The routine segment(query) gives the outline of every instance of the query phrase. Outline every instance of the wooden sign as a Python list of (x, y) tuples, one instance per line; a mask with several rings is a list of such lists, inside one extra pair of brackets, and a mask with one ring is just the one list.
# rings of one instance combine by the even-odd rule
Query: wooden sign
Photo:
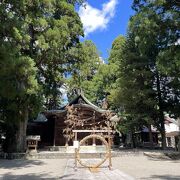
[(73, 141), (73, 147), (78, 149), (79, 147), (79, 141)]

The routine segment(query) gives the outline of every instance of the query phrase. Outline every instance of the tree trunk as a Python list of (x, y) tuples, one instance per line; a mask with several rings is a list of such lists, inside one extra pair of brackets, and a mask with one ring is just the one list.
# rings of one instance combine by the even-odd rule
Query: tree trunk
[(149, 132), (149, 138), (150, 142), (150, 146), (153, 150), (154, 145), (153, 144), (153, 137), (152, 133), (151, 124), (148, 126)]
[(132, 134), (132, 147), (135, 148), (136, 148), (136, 143), (137, 145), (135, 138), (134, 139), (134, 134)]
[(133, 134), (132, 129), (130, 132), (129, 130), (128, 137), (126, 140), (126, 143), (129, 148), (134, 148), (135, 145), (134, 144)]
[(3, 144), (3, 151), (9, 153), (16, 151), (16, 149), (15, 144), (16, 140), (15, 136), (17, 127), (16, 125), (12, 123), (13, 124), (7, 124), (6, 127), (6, 135), (5, 133), (6, 138), (4, 143)]
[(165, 149), (166, 147), (166, 136), (164, 122), (164, 117), (163, 115), (163, 120), (161, 120), (161, 130), (160, 130), (162, 141), (162, 149)]
[(16, 151), (19, 152), (25, 152), (26, 148), (26, 132), (27, 128), (28, 116), (28, 110), (29, 109), (25, 108), (23, 114), (23, 120), (20, 120), (18, 124), (18, 129), (16, 135)]
[(158, 111), (159, 116), (158, 117), (160, 125), (160, 130), (162, 141), (162, 149), (165, 149), (166, 147), (166, 136), (165, 132), (164, 119), (163, 108), (163, 104), (161, 92), (161, 84), (159, 74), (157, 70), (156, 74), (157, 82), (156, 81), (157, 85), (156, 83), (157, 87), (157, 95), (158, 99), (159, 111), (158, 109), (159, 113)]

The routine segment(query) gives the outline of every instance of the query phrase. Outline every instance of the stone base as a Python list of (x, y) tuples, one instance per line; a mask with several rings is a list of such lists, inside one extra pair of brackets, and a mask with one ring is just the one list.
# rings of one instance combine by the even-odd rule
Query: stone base
[[(80, 149), (80, 153), (105, 153), (106, 151), (105, 147), (103, 146), (81, 146)], [(66, 150), (67, 153), (74, 153), (75, 150), (73, 146), (68, 146)]]
[(28, 150), (27, 149), (26, 154), (33, 154), (31, 155), (37, 154), (37, 150), (35, 149), (31, 149), (33, 150)]

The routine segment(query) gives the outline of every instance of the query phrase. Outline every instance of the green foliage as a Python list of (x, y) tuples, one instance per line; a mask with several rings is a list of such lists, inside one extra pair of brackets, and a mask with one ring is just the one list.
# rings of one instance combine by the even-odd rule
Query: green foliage
[(125, 37), (121, 36), (118, 36), (114, 41), (112, 45), (111, 51), (110, 52), (110, 56), (108, 60), (109, 62), (108, 67), (109, 65), (109, 70), (112, 72), (110, 73), (107, 72), (106, 75), (107, 76), (110, 78), (108, 82), (106, 83), (108, 87), (107, 90), (109, 92), (108, 101), (110, 105), (110, 108), (116, 110), (118, 112), (120, 111), (119, 106), (119, 105), (117, 106), (118, 103), (116, 102), (117, 100), (116, 96), (118, 92), (117, 91), (117, 90), (119, 86), (117, 82), (118, 82), (120, 74), (119, 68), (121, 60), (122, 60), (123, 54), (123, 48), (125, 44)]
[(178, 12), (179, 6), (177, 3), (163, 0), (162, 1), (154, 0), (156, 1), (135, 0), (133, 6), (136, 13), (130, 20), (127, 38), (125, 44), (122, 49), (118, 51), (120, 58), (117, 58), (119, 62), (119, 77), (117, 80), (117, 89), (114, 93), (114, 101), (121, 110), (121, 115), (127, 117), (122, 124), (122, 130), (125, 127), (130, 129), (134, 128), (135, 129), (143, 125), (153, 124), (157, 126), (164, 137), (164, 120), (163, 113), (168, 112), (171, 114), (179, 116), (177, 109), (179, 109), (180, 102), (179, 85), (180, 85), (179, 78), (179, 46), (178, 42), (179, 38), (179, 34), (178, 30), (179, 20)]
[(68, 88), (68, 94), (69, 98), (72, 98), (78, 92), (74, 92), (74, 90), (76, 91), (78, 89), (82, 89), (87, 96), (89, 98), (88, 94), (91, 87), (91, 82), (99, 67), (101, 62), (100, 60), (99, 53), (96, 47), (91, 40), (87, 40), (83, 42), (82, 42), (79, 48), (77, 48), (71, 49), (71, 55), (72, 53), (76, 60), (77, 59), (73, 65), (72, 66), (73, 71), (71, 73), (71, 77), (67, 80)]
[(112, 69), (106, 64), (101, 64), (98, 69), (97, 72), (93, 77), (91, 81), (85, 82), (84, 81), (83, 86), (85, 90), (86, 95), (92, 102), (96, 104), (101, 103), (101, 102), (105, 97), (108, 92), (108, 86), (110, 82), (109, 82), (111, 78), (114, 78), (111, 75)]
[(79, 86), (84, 92), (87, 98), (92, 102), (100, 106), (102, 105), (102, 101), (106, 98), (106, 96), (110, 94), (110, 96), (108, 96), (110, 106), (109, 108), (115, 109), (111, 94), (113, 94), (116, 88), (116, 81), (118, 73), (118, 60), (119, 56), (118, 51), (124, 43), (125, 39), (125, 38), (121, 36), (117, 38), (113, 44), (114, 49), (111, 51), (110, 56), (109, 63), (105, 64), (100, 58), (96, 48), (92, 43), (91, 41), (85, 41), (82, 47), (84, 50), (84, 55), (82, 52), (78, 54), (83, 60), (80, 65), (78, 64), (79, 67), (76, 67), (77, 71), (76, 72), (76, 77), (80, 78), (79, 84), (75, 79), (71, 79), (76, 83), (78, 89)]
[[(131, 31), (135, 32), (136, 39), (138, 39), (136, 42), (137, 47), (141, 55), (147, 57), (152, 67), (151, 68), (156, 71), (156, 75), (154, 77), (156, 81), (158, 73), (160, 83), (160, 88), (156, 90), (161, 92), (162, 104), (162, 111), (166, 111), (172, 114), (179, 116), (177, 110), (180, 98), (179, 87), (180, 83), (179, 78), (180, 77), (179, 70), (180, 69), (179, 62), (180, 55), (179, 52), (179, 33), (178, 29), (179, 25), (179, 4), (175, 1), (170, 2), (165, 0), (159, 1), (145, 1), (135, 2), (134, 7), (137, 11), (137, 14), (132, 18), (130, 27)], [(143, 4), (142, 8), (140, 4)]]
[[(16, 132), (17, 137), (24, 137), (28, 118), (27, 113), (30, 112), (33, 118), (39, 109), (44, 107), (49, 109), (58, 108), (61, 97), (60, 89), (65, 82), (65, 78), (64, 74), (72, 70), (72, 65), (79, 60), (71, 53), (72, 49), (79, 49), (79, 37), (83, 35), (82, 23), (74, 7), (76, 3), (82, 3), (82, 1), (75, 0), (71, 1), (65, 0), (58, 1), (54, 0), (38, 1), (40, 0), (23, 0), (21, 1), (4, 1), (0, 3), (0, 64), (1, 68), (0, 75), (0, 116), (6, 124), (6, 132), (7, 140), (13, 136), (15, 137), (15, 131)], [(14, 131), (9, 131), (8, 129), (14, 129)], [(25, 122), (24, 126), (21, 122)], [(13, 132), (14, 134), (7, 134)], [(21, 128), (24, 132), (20, 131)], [(18, 134), (19, 132), (24, 134)]]
[[(146, 124), (153, 114), (154, 101), (153, 100), (154, 95), (152, 89), (151, 90), (152, 81), (150, 80), (151, 76), (151, 72), (149, 68), (145, 58), (140, 56), (135, 46), (135, 42), (132, 34), (130, 35), (122, 45), (120, 49), (116, 51), (117, 53), (116, 60), (118, 64), (118, 74), (116, 82), (116, 89), (113, 90), (110, 96), (112, 98), (112, 102), (114, 103), (120, 114), (120, 116), (124, 118), (123, 122), (119, 128), (124, 131), (131, 130)], [(153, 97), (151, 99), (146, 97)], [(113, 53), (113, 48), (112, 51)]]

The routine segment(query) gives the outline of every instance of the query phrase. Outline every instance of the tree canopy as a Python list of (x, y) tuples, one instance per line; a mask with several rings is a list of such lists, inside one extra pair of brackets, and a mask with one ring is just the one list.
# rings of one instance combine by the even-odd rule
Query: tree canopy
[(78, 89), (82, 89), (87, 97), (94, 103), (103, 107), (103, 101), (108, 101), (108, 108), (114, 110), (121, 116), (122, 120), (118, 127), (121, 131), (125, 132), (129, 131), (134, 132), (141, 127), (153, 125), (158, 128), (162, 136), (162, 144), (165, 148), (164, 112), (176, 117), (180, 117), (180, 99), (180, 34), (179, 30), (180, 25), (179, 12), (180, 6), (177, 1), (159, 0), (150, 1), (148, 0), (134, 0), (132, 6), (135, 13), (130, 19), (127, 33), (125, 37), (120, 35), (114, 41), (112, 45), (107, 64), (102, 60), (101, 55), (94, 43), (90, 40), (80, 41), (80, 37), (84, 35), (82, 23), (78, 14), (75, 9), (77, 4), (83, 6), (84, 0), (40, 0), (21, 0), (16, 2), (8, 0), (0, 2), (0, 85), (0, 133), (4, 133), (6, 137), (4, 148), (7, 151), (24, 151), (25, 146), (26, 130), (28, 119), (35, 117), (38, 111), (56, 109), (60, 108), (62, 100), (62, 89), (67, 89), (69, 101), (74, 96)]
[(179, 85), (180, 85), (179, 78), (179, 41), (179, 32), (177, 31), (179, 23), (179, 19), (178, 12), (179, 6), (176, 2), (172, 3), (168, 1), (149, 1), (144, 0), (140, 1), (134, 1), (133, 8), (136, 12), (134, 16), (131, 17), (125, 44), (122, 49), (119, 50), (119, 54), (123, 58), (116, 58), (119, 63), (119, 79), (117, 80), (118, 86), (118, 90), (114, 95), (114, 101), (124, 110), (122, 111), (127, 119), (124, 121), (128, 127), (137, 128), (143, 125), (147, 125), (148, 123), (153, 124), (159, 129), (162, 135), (162, 145), (165, 146), (164, 112), (167, 112), (174, 116), (179, 116), (176, 109), (179, 109), (180, 102)]
[(20, 151), (24, 150), (27, 123), (29, 112), (33, 113), (39, 109), (37, 107), (50, 109), (58, 107), (61, 94), (60, 89), (64, 82), (64, 74), (71, 70), (71, 65), (79, 60), (71, 53), (72, 49), (79, 48), (79, 37), (84, 35), (81, 21), (75, 9), (75, 3), (81, 1), (69, 1), (65, 0), (57, 1), (52, 0), (44, 1), (34, 0), (36, 1), (23, 0), (18, 2), (12, 1), (4, 1), (0, 3), (0, 57), (0, 63), (1, 67), (0, 76), (0, 101), (1, 117), (6, 123), (7, 127), (5, 128), (6, 138), (6, 147), (7, 151), (13, 150)]

